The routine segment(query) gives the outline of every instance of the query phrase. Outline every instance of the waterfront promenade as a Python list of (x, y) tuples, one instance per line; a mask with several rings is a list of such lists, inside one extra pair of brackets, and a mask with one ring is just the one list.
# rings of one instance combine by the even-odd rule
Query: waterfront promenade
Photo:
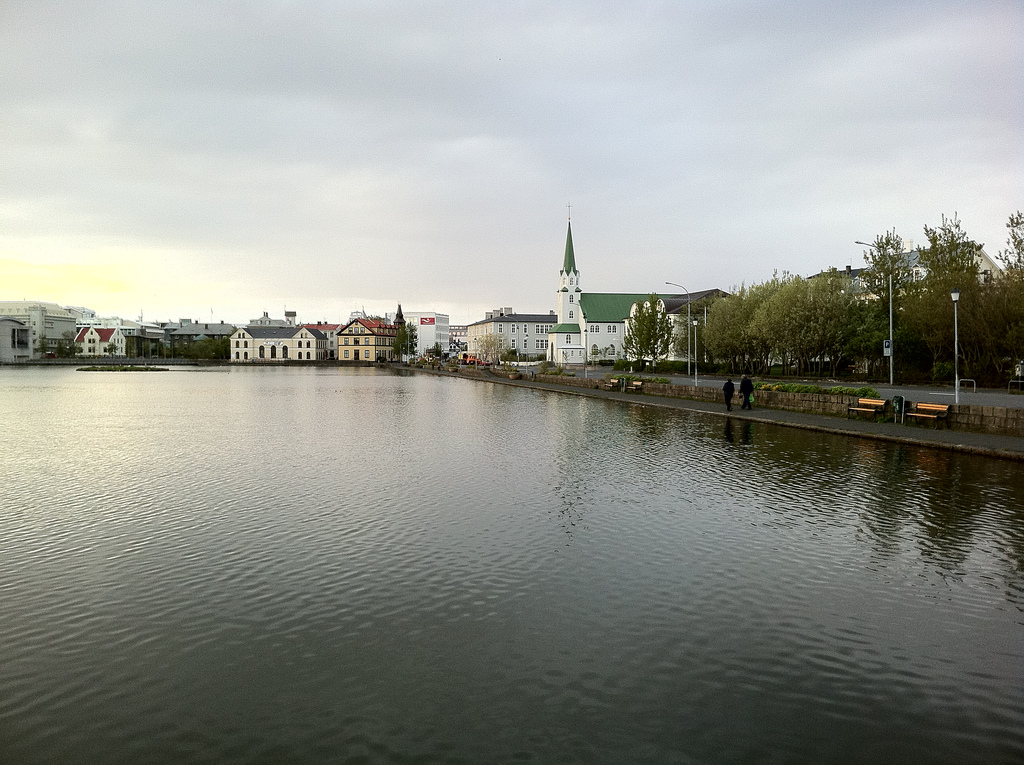
[(758, 408), (740, 411), (738, 398), (734, 400), (733, 411), (726, 411), (725, 404), (635, 393), (626, 393), (561, 385), (524, 379), (512, 380), (487, 372), (476, 375), (466, 375), (436, 370), (414, 370), (449, 376), (531, 388), (594, 398), (619, 401), (629, 404), (699, 412), (741, 421), (765, 422), (785, 426), (900, 443), (941, 448), (962, 452), (1024, 461), (1024, 438), (1015, 436), (980, 433), (931, 427), (853, 419), (776, 409)]

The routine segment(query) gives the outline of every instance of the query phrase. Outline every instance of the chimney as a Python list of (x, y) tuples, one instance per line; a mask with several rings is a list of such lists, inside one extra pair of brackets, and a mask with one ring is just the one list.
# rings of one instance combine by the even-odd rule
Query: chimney
[(852, 274), (852, 266), (847, 264), (846, 268), (846, 272), (847, 276), (851, 276)]

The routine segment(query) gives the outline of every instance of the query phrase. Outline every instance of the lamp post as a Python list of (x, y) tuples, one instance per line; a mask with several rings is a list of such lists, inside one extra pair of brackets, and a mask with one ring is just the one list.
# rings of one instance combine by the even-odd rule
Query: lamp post
[(683, 289), (687, 296), (687, 339), (688, 343), (687, 354), (687, 374), (689, 374), (690, 368), (690, 356), (691, 352), (690, 347), (690, 332), (689, 328), (691, 319), (690, 316), (690, 294), (686, 288), (682, 285), (677, 283), (665, 282), (666, 285), (675, 286)]
[[(697, 331), (698, 319), (695, 318), (692, 320), (694, 337), (694, 350), (696, 350), (697, 342)], [(693, 367), (694, 375), (694, 388), (698, 387), (698, 368), (696, 358), (694, 358), (694, 363)]]
[(958, 315), (957, 310), (960, 293), (958, 288), (951, 289), (951, 296), (954, 307), (954, 360), (955, 382), (955, 403), (959, 405), (960, 384), (958, 370)]
[[(890, 362), (889, 366), (890, 378), (890, 386), (894, 385), (894, 350), (893, 327), (893, 305), (894, 301), (892, 281), (892, 275), (891, 270), (888, 276), (888, 283), (890, 296), (889, 305), (889, 331), (888, 335), (889, 343), (889, 352)], [(878, 250), (877, 246), (863, 242), (855, 241), (856, 244), (862, 245), (873, 249)]]

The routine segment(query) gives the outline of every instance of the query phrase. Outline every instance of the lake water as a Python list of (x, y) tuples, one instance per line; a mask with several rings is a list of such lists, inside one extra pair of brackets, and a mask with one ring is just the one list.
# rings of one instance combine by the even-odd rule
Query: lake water
[(148, 375), (0, 368), (0, 763), (471, 763), (1024, 762), (1024, 469), (1017, 463), (456, 379), (322, 368), (176, 370)]

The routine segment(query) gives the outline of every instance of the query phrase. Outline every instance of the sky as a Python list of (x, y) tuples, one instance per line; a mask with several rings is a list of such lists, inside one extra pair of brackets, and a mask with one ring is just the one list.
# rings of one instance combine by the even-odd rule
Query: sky
[(863, 265), (863, 242), (890, 230), (920, 244), (924, 229), (956, 213), (967, 233), (993, 255), (1005, 247), (1007, 218), (1024, 205), (1024, 4), (1018, 0), (846, 2), (385, 2), (224, 1), (90, 2), (0, 0), (0, 300), (45, 300), (127, 318), (224, 320), (237, 324), (294, 309), (302, 321), (345, 321), (351, 312), (436, 311), (467, 324), (494, 307), (546, 313), (553, 308), (570, 213), (577, 266), (585, 291), (632, 292), (725, 289), (769, 279), (775, 271), (808, 275), (827, 268)]

